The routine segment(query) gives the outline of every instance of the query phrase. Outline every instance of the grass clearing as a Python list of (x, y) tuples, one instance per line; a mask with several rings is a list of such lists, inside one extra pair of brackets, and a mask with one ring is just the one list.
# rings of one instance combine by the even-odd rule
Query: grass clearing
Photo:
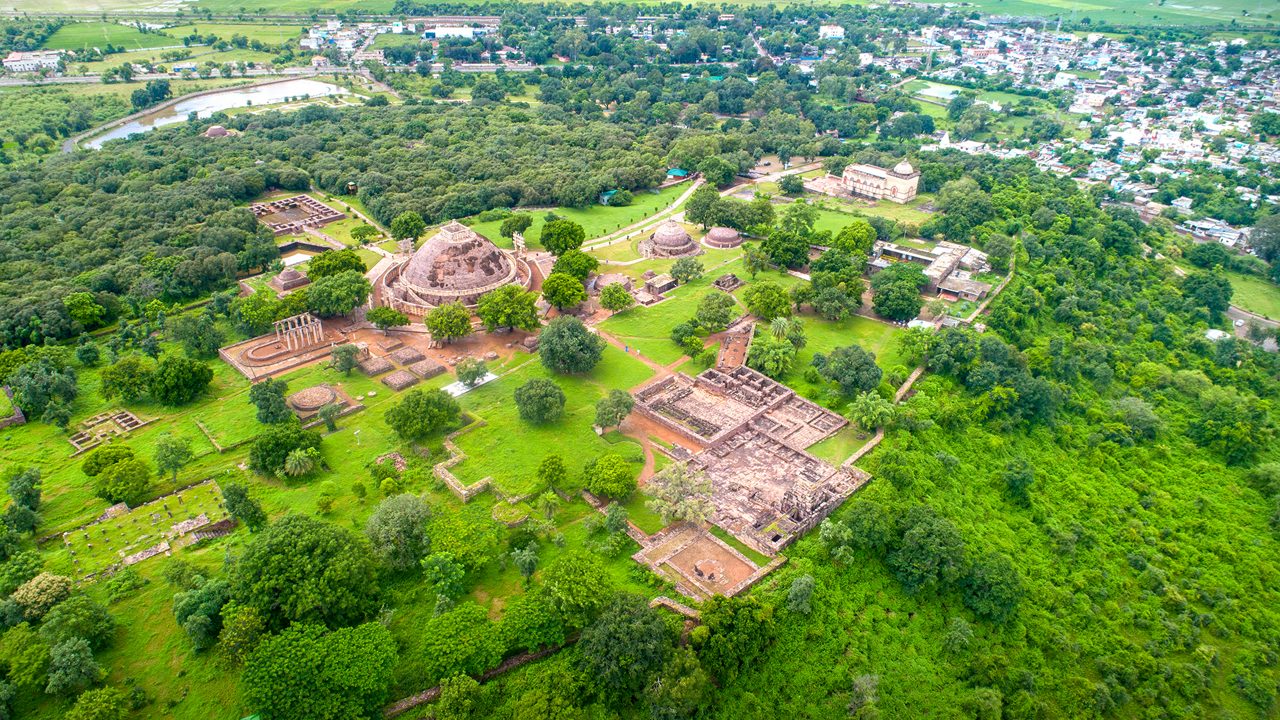
[[(623, 342), (643, 355), (663, 365), (668, 365), (677, 361), (683, 356), (683, 351), (669, 339), (672, 328), (692, 317), (702, 297), (711, 292), (720, 292), (712, 288), (712, 284), (718, 276), (732, 271), (742, 277), (746, 274), (738, 260), (712, 272), (707, 272), (701, 277), (668, 293), (668, 299), (651, 306), (637, 306), (611, 317), (600, 325), (601, 329)], [(772, 277), (778, 273), (767, 272), (761, 274), (759, 278)]]
[[(636, 191), (632, 204), (624, 206), (593, 205), (584, 209), (554, 207), (550, 212), (583, 225), (588, 242), (640, 221), (670, 206), (688, 188), (685, 183), (656, 192)], [(502, 237), (498, 232), (502, 223), (501, 219), (482, 222), (473, 222), (464, 218), (462, 221), (500, 246), (510, 248), (512, 240)], [(533, 218), (535, 223), (523, 234), (530, 248), (541, 248), (539, 236), (547, 214), (547, 210), (523, 210), (517, 207), (513, 212), (528, 212)]]
[(1230, 272), (1229, 276), (1233, 291), (1232, 303), (1250, 312), (1272, 319), (1280, 319), (1280, 287), (1263, 278), (1234, 272)]
[[(469, 457), (453, 468), (454, 474), (465, 484), (473, 484), (485, 477), (492, 477), (494, 485), (507, 495), (524, 495), (540, 489), (535, 471), (545, 455), (556, 452), (562, 455), (571, 473), (575, 473), (589, 461), (609, 453), (617, 453), (636, 464), (637, 474), (643, 457), (639, 444), (629, 441), (612, 443), (596, 434), (592, 427), (595, 416), (595, 403), (612, 388), (631, 388), (644, 382), (654, 374), (647, 366), (610, 345), (599, 364), (590, 373), (580, 376), (554, 375), (531, 357), (510, 374), (464, 394), (458, 401), (469, 415), (483, 421), (457, 437), (456, 444)], [(555, 422), (537, 426), (521, 419), (512, 397), (517, 388), (534, 378), (552, 379), (566, 392), (565, 416)]]

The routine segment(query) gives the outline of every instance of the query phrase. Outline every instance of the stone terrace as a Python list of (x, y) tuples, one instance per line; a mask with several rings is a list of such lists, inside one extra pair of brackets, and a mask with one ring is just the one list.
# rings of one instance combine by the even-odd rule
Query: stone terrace
[(855, 468), (835, 468), (804, 450), (838, 432), (847, 422), (844, 418), (795, 394), (791, 389), (745, 366), (709, 369), (694, 378), (682, 374), (666, 377), (636, 391), (638, 413), (698, 443), (703, 449), (688, 462), (691, 470), (704, 472), (711, 481), (716, 511), (711, 521), (761, 553), (772, 555), (803, 533), (811, 529), (869, 478)]
[(765, 433), (752, 429), (739, 433), (695, 456), (690, 462), (690, 470), (705, 472), (712, 485), (712, 499), (716, 509), (712, 521), (758, 551), (771, 555), (786, 546), (799, 535), (811, 529), (869, 479), (861, 470), (834, 467)]
[(708, 369), (694, 378), (681, 374), (666, 377), (636, 391), (637, 410), (700, 444), (714, 445), (750, 427), (796, 449), (804, 449), (830, 436), (846, 424), (845, 419), (797, 395), (787, 387), (745, 366)]

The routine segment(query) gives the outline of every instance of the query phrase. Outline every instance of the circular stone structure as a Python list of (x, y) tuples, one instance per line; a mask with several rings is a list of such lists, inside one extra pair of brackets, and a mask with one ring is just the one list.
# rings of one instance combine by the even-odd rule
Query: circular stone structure
[(700, 250), (687, 231), (680, 225), (673, 221), (669, 220), (662, 223), (649, 238), (640, 244), (640, 252), (647, 257), (680, 257), (698, 254)]
[(743, 241), (741, 234), (736, 230), (731, 228), (718, 226), (710, 229), (704, 237), (705, 243), (713, 247), (723, 249), (729, 249), (737, 247), (741, 245)]
[(627, 291), (632, 291), (633, 287), (633, 280), (628, 276), (621, 273), (606, 273), (596, 276), (594, 283), (594, 290), (597, 292), (602, 291), (604, 287), (614, 283), (622, 284)]
[(450, 221), (428, 240), (404, 263), (388, 272), (381, 281), (385, 288), (384, 302), (407, 313), (421, 315), (434, 307), (454, 302), (472, 305), (485, 293), (508, 284), (518, 283), (527, 288), (531, 277), (527, 266), (499, 248), (482, 235), (456, 221)]
[(218, 137), (225, 137), (229, 135), (229, 131), (224, 127), (220, 125), (211, 125), (204, 134), (207, 137), (211, 138)]
[(296, 409), (303, 412), (316, 411), (337, 399), (337, 394), (333, 389), (325, 385), (320, 385), (307, 388), (291, 395), (288, 399), (288, 403)]

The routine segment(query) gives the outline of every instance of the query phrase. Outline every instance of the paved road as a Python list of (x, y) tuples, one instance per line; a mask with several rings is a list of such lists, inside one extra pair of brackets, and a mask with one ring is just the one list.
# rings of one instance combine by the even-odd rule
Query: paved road
[[(305, 77), (335, 74), (352, 75), (354, 71), (347, 67), (333, 66), (321, 71), (308, 67), (286, 68), (278, 70), (274, 69), (247, 69), (243, 75), (234, 75), (227, 79), (234, 79), (240, 77)], [(33, 79), (21, 77), (8, 77), (0, 78), (0, 87), (67, 84), (93, 84), (103, 82), (100, 75), (84, 75), (82, 76), (61, 76), (42, 79)], [(183, 79), (181, 73), (142, 73), (133, 75), (133, 82), (142, 82), (161, 79), (178, 80)], [(216, 71), (211, 78), (220, 78)]]

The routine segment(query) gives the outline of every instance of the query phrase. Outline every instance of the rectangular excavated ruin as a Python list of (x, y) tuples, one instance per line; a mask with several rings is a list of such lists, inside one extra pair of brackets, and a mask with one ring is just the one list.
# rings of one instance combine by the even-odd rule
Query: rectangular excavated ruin
[(842, 417), (803, 398), (785, 386), (745, 366), (708, 369), (696, 377), (678, 374), (657, 381), (637, 391), (636, 411), (695, 442), (702, 449), (689, 462), (689, 469), (704, 472), (712, 483), (715, 512), (711, 521), (761, 553), (772, 555), (815, 526), (869, 478), (859, 469), (833, 466), (807, 453), (805, 449), (838, 432), (848, 422)]

